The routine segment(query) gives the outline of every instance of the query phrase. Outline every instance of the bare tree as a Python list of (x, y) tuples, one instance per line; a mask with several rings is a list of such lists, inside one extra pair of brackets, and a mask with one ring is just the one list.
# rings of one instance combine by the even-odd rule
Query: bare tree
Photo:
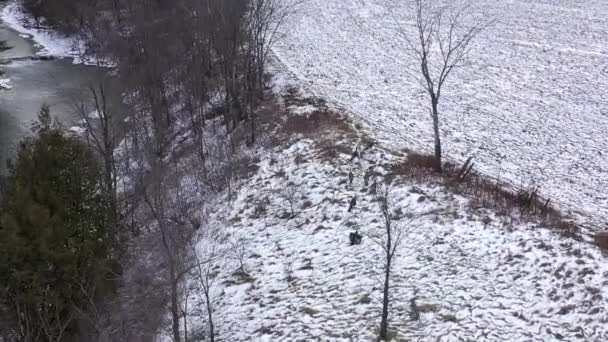
[(237, 273), (241, 276), (248, 276), (246, 265), (246, 259), (250, 242), (250, 239), (245, 234), (241, 233), (233, 236), (230, 242), (230, 247), (232, 251), (232, 256), (238, 264)]
[(257, 91), (261, 91), (264, 86), (264, 82), (263, 78), (266, 64), (270, 50), (274, 43), (282, 36), (280, 30), (287, 18), (294, 13), (301, 1), (289, 2), (278, 0), (250, 0), (248, 16), (248, 42), (251, 55), (251, 61), (255, 67), (251, 70), (253, 73), (252, 81), (257, 85), (254, 86)]
[(131, 241), (132, 247), (128, 250), (129, 256), (128, 261), (123, 263), (124, 272), (121, 276), (121, 284), (111, 312), (111, 341), (153, 341), (157, 332), (164, 328), (166, 317), (166, 304), (169, 300), (169, 291), (159, 290), (166, 286), (165, 275), (166, 271), (159, 266), (159, 254), (162, 249), (161, 243), (155, 234), (143, 234)]
[[(75, 101), (76, 110), (84, 123), (87, 138), (100, 157), (103, 163), (104, 183), (104, 192), (109, 201), (109, 224), (112, 229), (112, 236), (117, 237), (124, 234), (118, 226), (120, 222), (120, 214), (118, 190), (118, 164), (116, 152), (120, 141), (123, 137), (124, 133), (121, 127), (122, 123), (119, 117), (120, 113), (119, 106), (116, 102), (121, 97), (116, 90), (111, 90), (113, 86), (111, 77), (101, 76), (97, 83), (91, 82), (80, 98)], [(120, 247), (120, 241), (115, 241), (114, 246)]]
[(179, 55), (180, 46), (176, 38), (181, 27), (178, 21), (170, 21), (176, 14), (177, 9), (186, 10), (178, 6), (174, 9), (161, 2), (150, 3), (142, 0), (135, 0), (124, 3), (123, 18), (130, 27), (128, 36), (117, 36), (117, 48), (122, 58), (118, 70), (125, 86), (129, 91), (129, 99), (135, 109), (129, 120), (130, 131), (129, 138), (133, 147), (133, 162), (136, 166), (129, 178), (136, 182), (139, 189), (137, 194), (144, 202), (139, 210), (143, 213), (137, 218), (149, 228), (145, 234), (154, 235), (160, 242), (159, 264), (163, 269), (163, 279), (168, 288), (169, 296), (169, 310), (171, 319), (173, 340), (177, 342), (181, 341), (181, 284), (188, 269), (186, 261), (187, 255), (184, 247), (188, 242), (191, 232), (190, 225), (179, 218), (188, 217), (180, 212), (184, 206), (179, 192), (183, 175), (178, 166), (180, 162), (175, 140), (179, 129), (176, 124), (176, 109), (178, 87), (175, 80), (175, 73), (167, 57), (169, 53)]
[(430, 113), (433, 121), (434, 139), (434, 152), (436, 160), (436, 168), (438, 172), (442, 172), (442, 152), (440, 132), (439, 103), (445, 83), (455, 68), (464, 64), (465, 58), (470, 50), (471, 42), (493, 21), (486, 17), (482, 18), (474, 17), (472, 7), (469, 0), (452, 2), (448, 4), (441, 0), (413, 0), (415, 17), (415, 33), (411, 33), (399, 23), (399, 33), (405, 41), (409, 50), (420, 64), (422, 79), (418, 79), (428, 94), (431, 102)]
[(291, 181), (289, 181), (279, 190), (278, 195), (280, 199), (281, 199), (287, 203), (289, 207), (289, 219), (295, 218), (297, 214), (296, 210), (299, 202), (304, 196), (301, 190), (301, 186)]
[(209, 341), (214, 342), (216, 339), (216, 330), (214, 318), (215, 309), (213, 291), (215, 283), (218, 277), (218, 271), (221, 267), (220, 263), (226, 254), (223, 245), (225, 241), (223, 234), (215, 227), (211, 227), (206, 236), (201, 239), (201, 243), (195, 248), (194, 253), (196, 260), (196, 277), (199, 281), (205, 300), (205, 308), (207, 313), (208, 333)]
[(249, 6), (247, 16), (247, 41), (245, 54), (247, 65), (245, 74), (247, 82), (246, 97), (249, 115), (250, 124), (251, 144), (255, 143), (255, 123), (256, 119), (255, 112), (259, 99), (263, 97), (264, 83), (264, 75), (269, 54), (271, 48), (276, 41), (282, 37), (280, 30), (287, 18), (294, 13), (303, 0), (299, 0), (290, 2), (279, 0), (249, 0)]
[(393, 208), (389, 187), (385, 184), (381, 184), (378, 188), (376, 194), (376, 199), (380, 207), (381, 214), (383, 219), (383, 226), (379, 229), (373, 230), (369, 235), (370, 239), (381, 248), (384, 258), (382, 259), (383, 267), (383, 277), (382, 281), (383, 291), (382, 310), (379, 339), (387, 341), (389, 318), (390, 292), (391, 271), (393, 264), (394, 258), (403, 241), (412, 230), (413, 217), (406, 222), (395, 222), (394, 212), (392, 212)]
[(138, 219), (148, 227), (146, 234), (153, 235), (159, 239), (161, 252), (158, 256), (164, 271), (163, 278), (169, 289), (169, 303), (173, 340), (177, 342), (181, 341), (180, 324), (181, 315), (180, 290), (180, 285), (187, 270), (184, 260), (187, 256), (184, 246), (188, 243), (191, 230), (189, 224), (180, 218), (187, 217), (179, 212), (183, 208), (180, 193), (182, 174), (179, 170), (179, 159), (174, 153), (174, 127), (169, 119), (170, 113), (167, 90), (164, 86), (157, 87), (160, 83), (150, 83), (149, 86), (142, 86), (144, 95), (138, 99), (141, 109), (132, 116), (130, 122), (131, 127), (130, 140), (135, 141), (133, 150), (137, 155), (131, 158), (137, 161), (138, 168), (132, 171), (131, 178), (138, 183), (139, 193), (145, 205), (139, 209), (144, 212)]
[(224, 116), (224, 121), (227, 129), (231, 132), (231, 127), (235, 128), (236, 124), (243, 120), (242, 100), (241, 96), (242, 80), (239, 76), (240, 66), (239, 62), (240, 52), (245, 39), (244, 25), (246, 12), (247, 12), (248, 0), (207, 0), (207, 8), (210, 17), (215, 18), (215, 25), (211, 33), (211, 39), (213, 48), (216, 55), (220, 73), (223, 80), (223, 90), (225, 111)]
[(283, 265), (283, 269), (285, 277), (285, 279), (288, 285), (289, 285), (295, 280), (294, 273), (294, 261), (293, 257), (289, 256), (285, 256), (284, 258)]
[(42, 328), (43, 339), (50, 342), (61, 342), (68, 327), (75, 317), (73, 312), (64, 313), (60, 311), (61, 305), (58, 305), (57, 298), (54, 298), (55, 303), (46, 307), (40, 307), (37, 313), (40, 325)]

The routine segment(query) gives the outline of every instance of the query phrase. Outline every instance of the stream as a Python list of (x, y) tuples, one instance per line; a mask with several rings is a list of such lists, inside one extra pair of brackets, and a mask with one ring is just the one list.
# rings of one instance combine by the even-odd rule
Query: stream
[(0, 22), (0, 40), (5, 40), (12, 49), (0, 52), (1, 69), (5, 72), (2, 78), (7, 78), (11, 80), (12, 89), (0, 89), (0, 172), (5, 168), (5, 161), (12, 155), (19, 140), (29, 133), (31, 124), (35, 120), (42, 105), (46, 104), (50, 107), (51, 113), (56, 118), (66, 127), (70, 127), (80, 119), (75, 109), (75, 103), (83, 97), (83, 92), (89, 84), (108, 72), (108, 69), (78, 64), (74, 64), (71, 58), (44, 60), (36, 60), (36, 54), (39, 50), (31, 39), (7, 26), (4, 22)]

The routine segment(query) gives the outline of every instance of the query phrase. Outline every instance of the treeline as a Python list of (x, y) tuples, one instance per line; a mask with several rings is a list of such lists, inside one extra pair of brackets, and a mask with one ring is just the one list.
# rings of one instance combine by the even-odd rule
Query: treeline
[[(42, 110), (39, 125), (22, 145), (4, 180), (0, 218), (2, 241), (0, 279), (0, 341), (153, 341), (162, 329), (168, 329), (175, 342), (215, 338), (209, 278), (218, 271), (209, 265), (211, 258), (198, 257), (196, 250), (197, 235), (206, 234), (204, 207), (216, 194), (227, 190), (230, 201), (233, 182), (241, 167), (246, 167), (244, 150), (258, 142), (257, 107), (264, 101), (266, 85), (265, 72), (270, 49), (284, 20), (294, 11), (293, 3), (279, 0), (45, 0), (20, 0), (23, 9), (39, 24), (70, 33), (81, 40), (82, 57), (102, 65), (112, 64), (111, 72), (92, 81), (74, 104), (84, 122), (84, 133), (76, 138), (51, 122), (47, 109)], [(187, 278), (196, 270), (205, 296), (206, 327), (193, 327), (189, 315)]]

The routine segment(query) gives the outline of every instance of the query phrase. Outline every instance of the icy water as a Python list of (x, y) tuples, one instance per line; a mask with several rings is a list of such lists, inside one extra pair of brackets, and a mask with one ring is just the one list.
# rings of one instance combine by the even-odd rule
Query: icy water
[(76, 121), (78, 116), (75, 111), (74, 106), (77, 101), (83, 97), (83, 89), (109, 71), (102, 68), (74, 64), (71, 58), (48, 60), (33, 60), (29, 58), (36, 55), (37, 49), (31, 40), (8, 27), (4, 23), (0, 23), (0, 39), (5, 40), (12, 49), (0, 53), (0, 60), (7, 64), (0, 66), (5, 73), (2, 77), (11, 79), (12, 89), (0, 89), (0, 157), (1, 161), (0, 170), (4, 168), (6, 159), (9, 158), (18, 140), (29, 132), (29, 127), (43, 104), (49, 105), (52, 114), (68, 127)]

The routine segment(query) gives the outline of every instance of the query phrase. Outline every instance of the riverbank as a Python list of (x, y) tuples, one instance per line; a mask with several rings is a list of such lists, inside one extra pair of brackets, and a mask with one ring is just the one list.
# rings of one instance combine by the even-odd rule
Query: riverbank
[(78, 59), (81, 48), (80, 44), (74, 39), (63, 35), (52, 30), (34, 28), (26, 14), (21, 11), (16, 1), (10, 1), (4, 5), (0, 11), (0, 18), (5, 25), (18, 32), (20, 37), (31, 41), (36, 55), (43, 56), (66, 57)]
[(10, 2), (0, 9), (0, 39), (5, 40), (11, 49), (0, 52), (0, 58), (3, 62), (1, 68), (4, 73), (1, 77), (8, 89), (0, 90), (0, 161), (0, 170), (4, 168), (6, 159), (10, 157), (17, 141), (29, 133), (29, 127), (43, 104), (47, 104), (51, 110), (51, 114), (67, 127), (74, 125), (80, 119), (75, 107), (76, 103), (85, 99), (87, 87), (106, 77), (108, 69), (84, 64), (68, 48), (67, 39), (55, 33), (29, 29), (20, 22), (20, 14), (16, 12), (14, 2)]
[(16, 1), (12, 0), (0, 6), (0, 18), (5, 25), (18, 33), (21, 38), (29, 42), (27, 45), (31, 46), (35, 55), (40, 57), (53, 58), (70, 58), (73, 64), (82, 64), (100, 67), (114, 67), (114, 62), (94, 56), (84, 56), (85, 44), (80, 40), (76, 38), (67, 36), (51, 29), (45, 28), (36, 28), (32, 20), (19, 7)]

